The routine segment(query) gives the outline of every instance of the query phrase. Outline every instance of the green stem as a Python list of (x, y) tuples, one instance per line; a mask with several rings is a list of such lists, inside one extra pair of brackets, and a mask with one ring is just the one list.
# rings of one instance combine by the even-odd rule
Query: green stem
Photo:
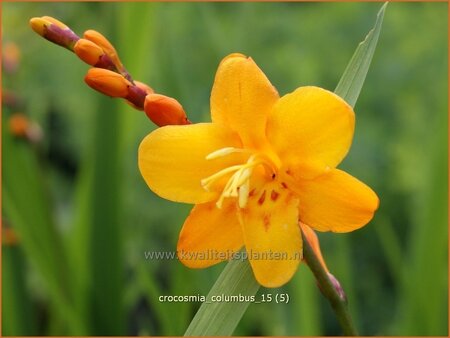
[[(350, 314), (346, 298), (336, 289), (329, 277), (328, 273), (321, 264), (307, 240), (303, 240), (303, 252), (304, 258), (315, 277), (319, 287), (322, 293), (329, 302), (343, 330), (344, 335), (349, 336), (356, 336), (358, 335)], [(307, 237), (302, 233), (303, 238)]]

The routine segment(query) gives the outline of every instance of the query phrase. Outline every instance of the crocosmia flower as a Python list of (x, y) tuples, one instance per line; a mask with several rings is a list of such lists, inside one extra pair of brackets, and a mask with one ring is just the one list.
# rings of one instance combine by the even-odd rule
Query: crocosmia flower
[(219, 64), (211, 95), (211, 122), (177, 126), (164, 126), (150, 133), (142, 142), (139, 149), (139, 168), (151, 191), (166, 199), (195, 205), (182, 227), (177, 248), (179, 259), (186, 265), (193, 268), (203, 268), (230, 258), (226, 253), (235, 252), (244, 246), (257, 281), (265, 287), (278, 287), (290, 280), (302, 258), (302, 239), (299, 222), (319, 231), (348, 232), (359, 228), (370, 222), (379, 203), (377, 196), (368, 186), (336, 167), (344, 158), (350, 147), (354, 131), (355, 116), (351, 106), (334, 93), (317, 87), (301, 87), (280, 98), (278, 93), (252, 59), (240, 54), (230, 54)]

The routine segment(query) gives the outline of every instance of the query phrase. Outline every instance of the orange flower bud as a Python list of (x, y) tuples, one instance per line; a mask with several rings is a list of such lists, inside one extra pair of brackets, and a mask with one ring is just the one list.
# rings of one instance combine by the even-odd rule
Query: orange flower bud
[(40, 35), (46, 39), (54, 43), (73, 51), (73, 47), (75, 43), (79, 40), (79, 37), (63, 23), (51, 17), (45, 16), (40, 18), (34, 18), (30, 19), (30, 25), (33, 30)]
[(118, 54), (116, 50), (113, 45), (109, 42), (109, 40), (100, 33), (94, 30), (89, 30), (85, 32), (84, 33), (84, 38), (93, 42), (97, 45), (102, 48), (106, 55), (108, 55), (112, 61), (119, 71), (122, 71), (124, 68), (118, 56)]
[(50, 16), (43, 16), (42, 19), (46, 20), (55, 25), (61, 28), (62, 29), (69, 29), (69, 27), (60, 21)]
[(38, 34), (44, 37), (46, 31), (48, 26), (52, 23), (51, 22), (45, 19), (41, 18), (31, 18), (29, 22), (32, 29)]
[(91, 68), (85, 77), (85, 82), (92, 88), (108, 96), (125, 98), (128, 95), (129, 87), (133, 85), (126, 79), (121, 75), (115, 72), (109, 70), (98, 68)]
[(144, 110), (146, 114), (150, 119), (154, 123), (159, 126), (172, 125), (179, 125), (190, 124), (190, 122), (187, 118), (186, 114), (183, 108), (179, 102), (173, 98), (158, 94), (150, 94), (146, 96), (144, 106)]
[(105, 55), (104, 51), (98, 45), (91, 41), (86, 39), (79, 39), (74, 46), (74, 51), (77, 56), (83, 61), (92, 66), (96, 66), (102, 56)]
[(26, 137), (30, 124), (29, 120), (24, 114), (20, 113), (16, 113), (12, 114), (9, 120), (9, 127), (10, 131), (14, 136), (19, 137)]

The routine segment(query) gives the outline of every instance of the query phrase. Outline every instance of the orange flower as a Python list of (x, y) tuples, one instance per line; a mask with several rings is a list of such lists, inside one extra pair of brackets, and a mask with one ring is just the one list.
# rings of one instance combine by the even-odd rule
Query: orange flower
[(26, 137), (28, 132), (30, 128), (30, 122), (29, 120), (24, 114), (20, 113), (16, 113), (12, 114), (9, 120), (9, 127), (10, 131), (14, 136), (19, 137)]
[(129, 87), (133, 85), (126, 79), (122, 75), (112, 71), (100, 68), (90, 68), (85, 77), (85, 82), (92, 88), (108, 96), (114, 97), (125, 98), (129, 92)]
[(43, 37), (48, 40), (54, 43), (73, 51), (74, 45), (80, 39), (68, 26), (53, 17), (45, 16), (42, 17), (35, 17), (31, 19), (29, 23), (31, 27), (35, 32)]
[(139, 149), (139, 168), (149, 187), (160, 196), (173, 201), (196, 204), (182, 227), (178, 245), (179, 258), (188, 267), (203, 268), (227, 259), (230, 255), (200, 254), (234, 252), (245, 246), (255, 277), (265, 287), (278, 287), (290, 280), (302, 258), (302, 242), (299, 221), (318, 231), (349, 232), (364, 226), (371, 220), (379, 202), (375, 193), (359, 180), (336, 168), (350, 148), (354, 130), (354, 112), (346, 102), (332, 92), (316, 87), (302, 87), (280, 98), (276, 90), (252, 59), (239, 54), (231, 54), (222, 61), (217, 72), (211, 96), (211, 122), (181, 126), (166, 126), (153, 131), (142, 142)]
[(144, 106), (144, 110), (146, 114), (155, 124), (159, 126), (172, 125), (181, 125), (190, 124), (190, 122), (187, 118), (186, 114), (183, 108), (179, 102), (173, 98), (159, 94), (151, 93), (146, 96)]
[(77, 56), (82, 60), (88, 64), (92, 66), (96, 66), (99, 62), (101, 57), (105, 54), (102, 48), (101, 48), (93, 42), (89, 40), (85, 39), (79, 39), (74, 46), (74, 51)]
[(120, 73), (127, 73), (120, 59), (116, 50), (109, 40), (100, 33), (94, 30), (89, 30), (84, 33), (84, 38), (94, 43), (102, 49), (103, 51), (111, 60)]
[(2, 59), (4, 70), (9, 73), (14, 73), (17, 69), (19, 65), (21, 57), (21, 52), (19, 48), (16, 44), (12, 42), (8, 42), (3, 46), (2, 55)]

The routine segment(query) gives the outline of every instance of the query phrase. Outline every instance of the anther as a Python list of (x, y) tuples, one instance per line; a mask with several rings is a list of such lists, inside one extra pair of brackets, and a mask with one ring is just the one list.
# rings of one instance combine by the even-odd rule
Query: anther
[(249, 153), (250, 151), (246, 149), (230, 147), (226, 147), (217, 150), (211, 153), (206, 156), (206, 159), (209, 160), (226, 156), (230, 154), (237, 153)]
[(215, 151), (207, 155), (206, 158), (208, 160), (214, 159), (216, 158), (225, 156), (233, 152), (235, 148), (231, 147), (226, 147)]

